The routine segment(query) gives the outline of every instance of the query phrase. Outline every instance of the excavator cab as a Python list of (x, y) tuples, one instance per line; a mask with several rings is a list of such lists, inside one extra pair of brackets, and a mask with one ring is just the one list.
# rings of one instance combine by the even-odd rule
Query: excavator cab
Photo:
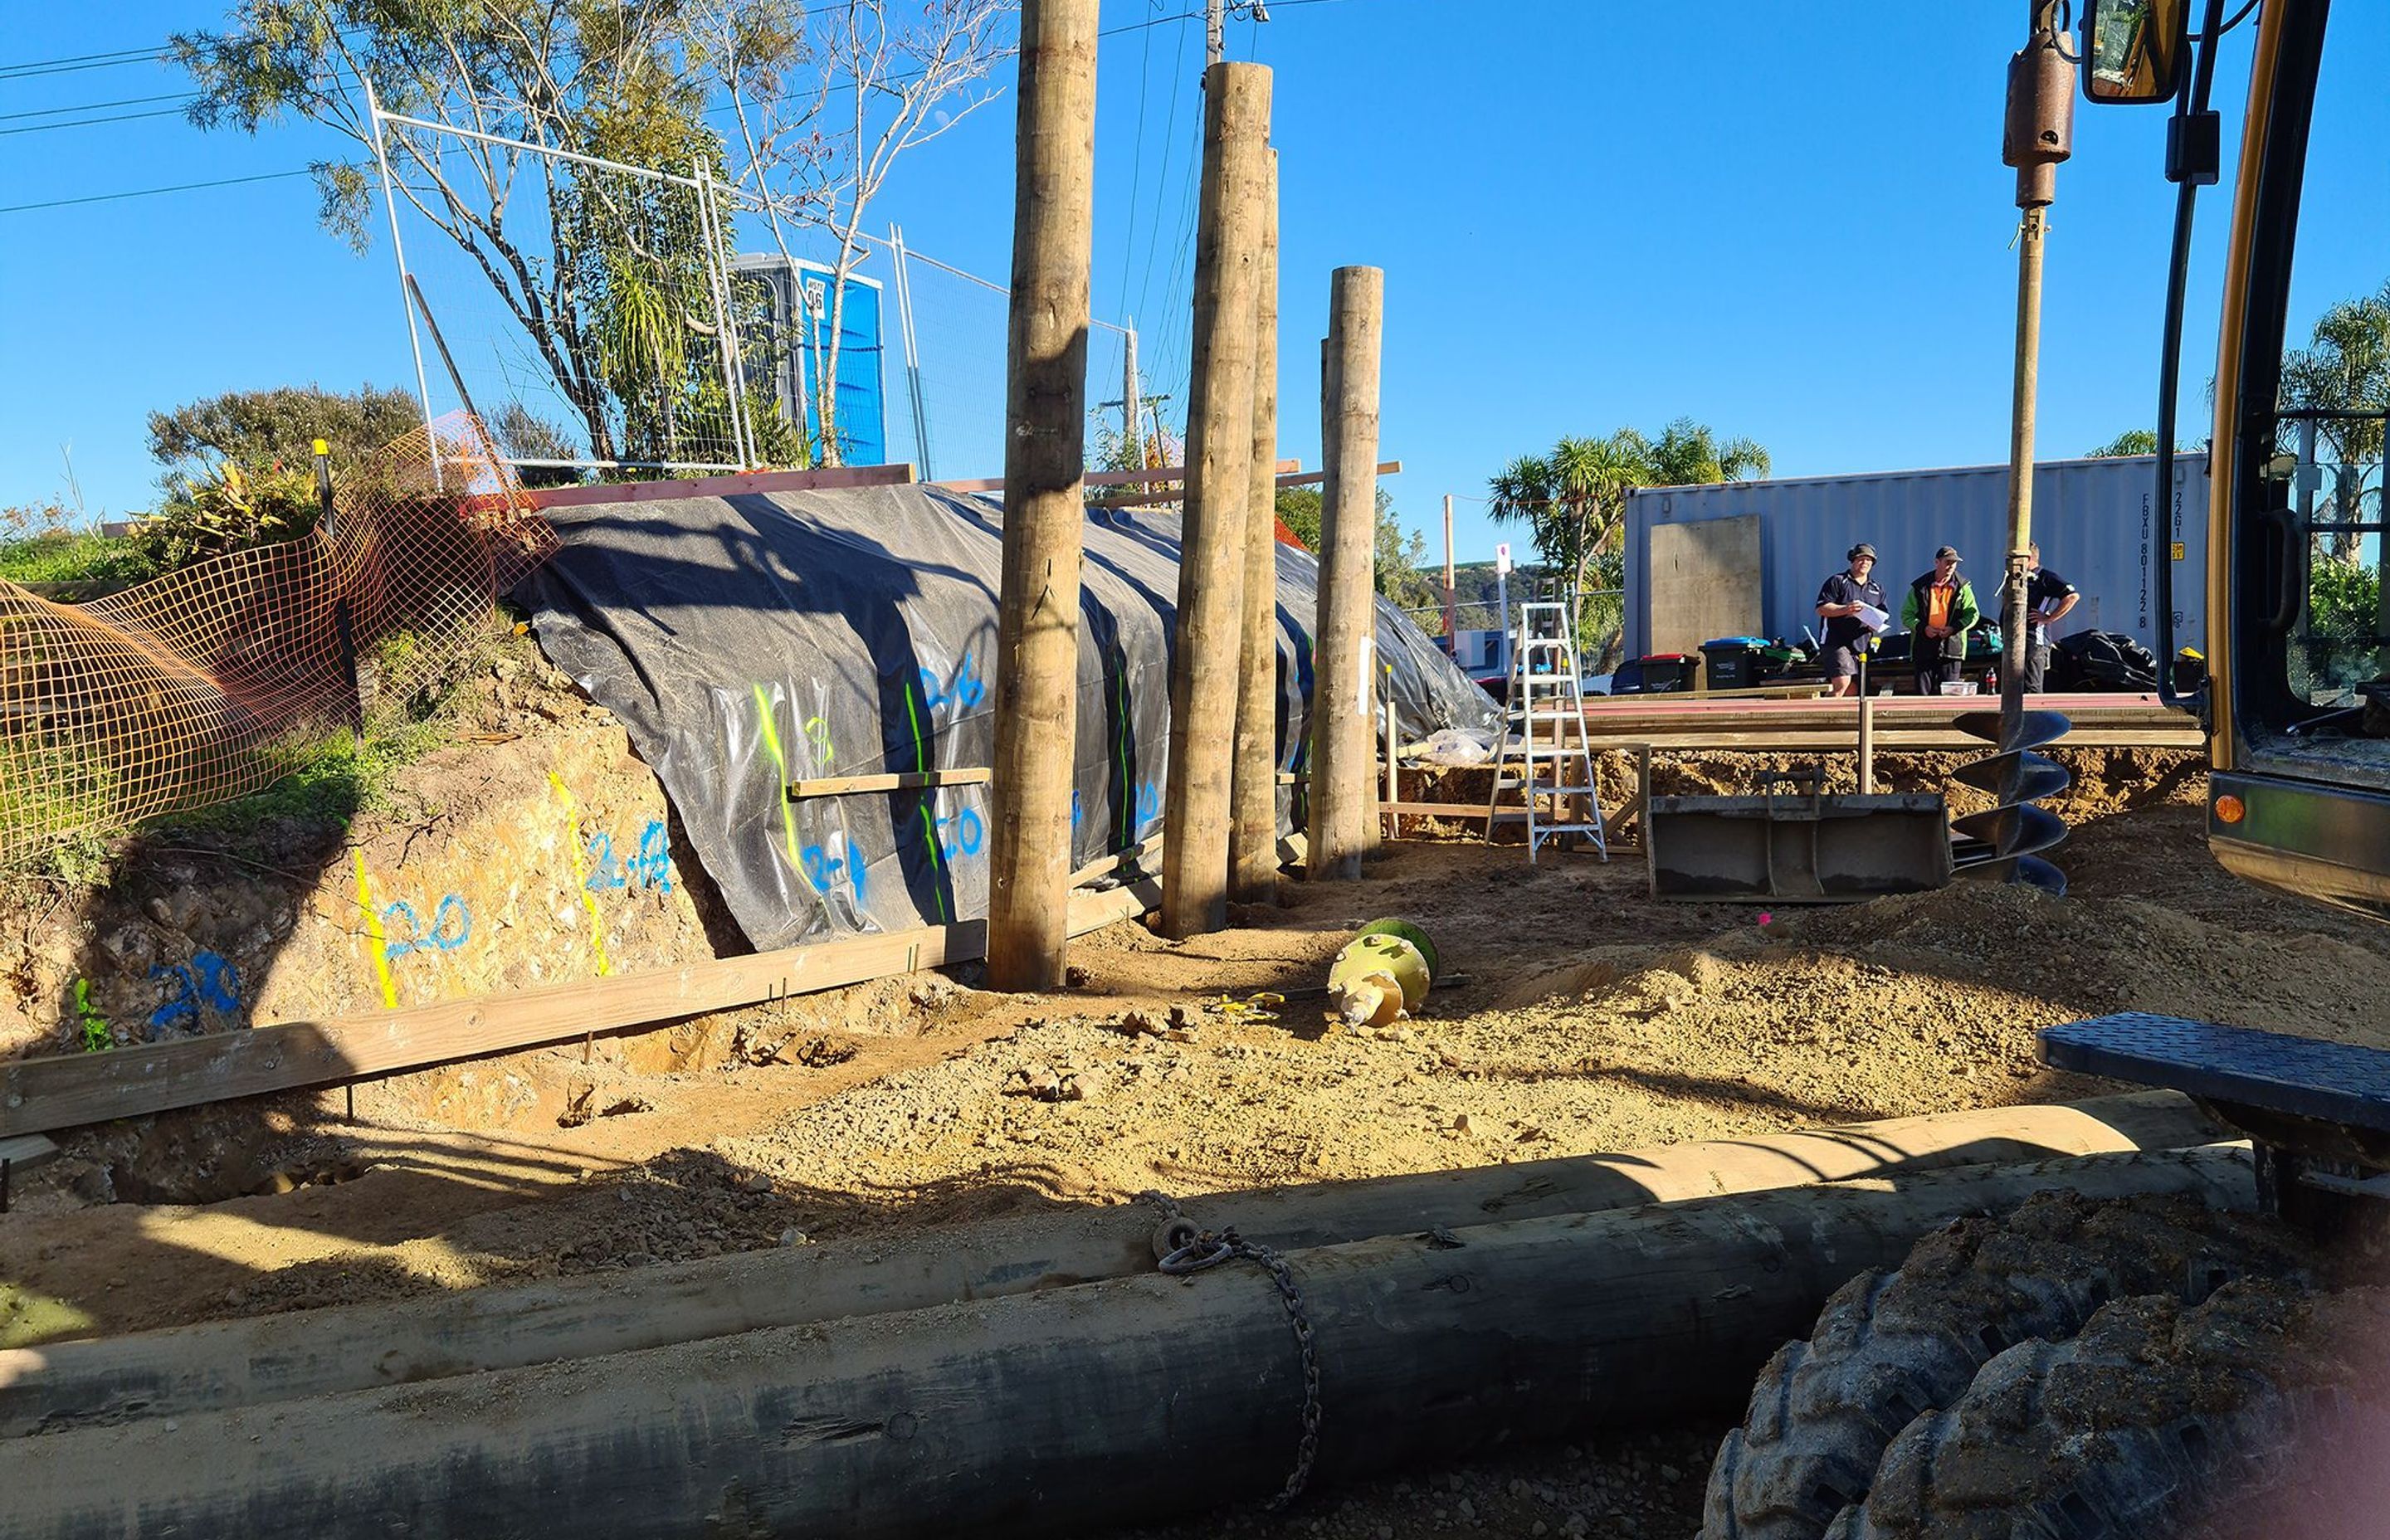
[[(2084, 14), (2085, 94), (2093, 103), (2172, 103), (2167, 174), (2180, 186), (2161, 387), (2161, 477), (2168, 475), (2191, 204), (2198, 185), (2216, 180), (2217, 116), (2205, 104), (2217, 50), (2235, 21), (2255, 20), (2254, 57), (2232, 207), (2214, 393), (2205, 690), (2179, 702), (2202, 716), (2210, 742), (2210, 844), (2225, 866), (2255, 881), (2390, 918), (2390, 582), (2385, 582), (2384, 430), (2390, 419), (2390, 259), (2378, 197), (2386, 152), (2374, 118), (2390, 43), (2390, 7), (2324, 0), (2270, 0), (2227, 19), (2223, 0), (2204, 0), (2204, 25), (2191, 32), (2191, 0), (2088, 0)], [(2172, 655), (2175, 606), (2161, 593), (2161, 652)], [(2185, 547), (2176, 539), (2162, 575), (2170, 581)], [(2171, 488), (2162, 479), (2155, 509), (2171, 507)]]

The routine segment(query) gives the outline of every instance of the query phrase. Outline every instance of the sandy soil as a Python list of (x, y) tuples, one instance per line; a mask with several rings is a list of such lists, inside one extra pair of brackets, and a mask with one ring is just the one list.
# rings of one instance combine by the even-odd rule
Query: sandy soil
[[(1516, 850), (1427, 841), (1398, 844), (1355, 886), (1288, 889), (1283, 907), (1239, 912), (1229, 931), (1176, 944), (1124, 923), (1075, 945), (1076, 987), (1055, 998), (1009, 997), (928, 975), (568, 1050), (509, 1057), (360, 1087), (352, 1126), (336, 1094), (226, 1107), (73, 1136), (67, 1159), (19, 1183), (18, 1211), (0, 1222), (0, 1345), (567, 1274), (1128, 1198), (1147, 1187), (1190, 1192), (1466, 1166), (1967, 1107), (2071, 1097), (2106, 1088), (2043, 1072), (2032, 1059), (2031, 1027), (2128, 1007), (2363, 1037), (2390, 996), (2390, 932), (2268, 896), (2221, 873), (2202, 845), (2198, 777), (2136, 759), (2123, 783), (2086, 797), (2063, 859), (2075, 885), (2066, 901), (1972, 885), (1854, 907), (1793, 913), (1649, 902), (1639, 862), (1562, 854), (1528, 868)], [(1471, 1529), (1498, 1534), (1690, 1534), (1716, 1429), (1668, 1429), (1567, 1454), (1519, 1455), (1327, 1498), (1266, 1528), (1366, 1538)], [(1332, 1028), (1323, 1013), (1324, 964), (1357, 924), (1387, 913), (1414, 918), (1437, 939), (1448, 976), (1420, 1018), (1379, 1033)], [(1193, 1010), (1187, 1041), (1133, 1030), (1127, 1016)], [(1069, 1077), (1083, 1097), (1046, 1100), (1034, 1088)], [(223, 1198), (206, 1202), (94, 1201), (143, 1195)]]

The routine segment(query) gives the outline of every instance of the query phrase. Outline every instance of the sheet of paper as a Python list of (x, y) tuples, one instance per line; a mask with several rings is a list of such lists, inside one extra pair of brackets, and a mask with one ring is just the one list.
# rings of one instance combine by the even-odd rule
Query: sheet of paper
[(1881, 634), (1889, 628), (1890, 617), (1886, 610), (1861, 603), (1858, 607), (1856, 617), (1870, 633)]

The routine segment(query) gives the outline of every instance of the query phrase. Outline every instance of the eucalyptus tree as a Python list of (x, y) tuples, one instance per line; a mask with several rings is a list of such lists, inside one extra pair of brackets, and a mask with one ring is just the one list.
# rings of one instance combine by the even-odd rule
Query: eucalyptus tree
[[(377, 189), (366, 82), (384, 109), (445, 126), (437, 153), (412, 133), (385, 135), (393, 191), (468, 255), (583, 424), (595, 458), (637, 457), (698, 418), (727, 415), (719, 372), (701, 367), (718, 319), (693, 272), (708, 240), (728, 245), (727, 218), (711, 231), (686, 208), (687, 188), (632, 190), (553, 151), (684, 173), (702, 165), (764, 216), (785, 257), (787, 221), (822, 225), (837, 242), (826, 316), (806, 327), (824, 456), (836, 459), (836, 379), (847, 279), (863, 254), (862, 218), (903, 154), (942, 133), (993, 96), (988, 76), (1011, 49), (1003, 27), (1011, 0), (234, 0), (220, 28), (176, 34), (169, 48), (199, 87), (187, 115), (198, 127), (249, 132), (296, 118), (334, 129), (356, 153), (314, 164), (324, 225), (362, 250), (368, 242)], [(764, 443), (803, 454), (803, 430), (765, 420)]]

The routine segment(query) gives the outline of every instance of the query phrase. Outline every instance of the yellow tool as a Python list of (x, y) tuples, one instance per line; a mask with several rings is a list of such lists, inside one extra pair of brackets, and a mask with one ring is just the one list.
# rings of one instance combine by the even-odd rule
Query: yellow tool
[(1329, 1002), (1339, 1017), (1349, 1025), (1383, 1026), (1419, 1007), (1428, 994), (1434, 968), (1434, 949), (1424, 934), (1404, 921), (1375, 921), (1334, 957), (1330, 969)]

